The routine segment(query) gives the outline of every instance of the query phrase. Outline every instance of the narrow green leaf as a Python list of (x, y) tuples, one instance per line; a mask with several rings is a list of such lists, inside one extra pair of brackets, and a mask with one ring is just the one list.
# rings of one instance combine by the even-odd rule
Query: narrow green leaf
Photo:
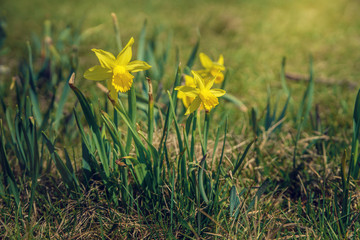
[(170, 188), (171, 186), (171, 194), (170, 211), (170, 229), (172, 233), (173, 224), (173, 220), (174, 210), (173, 212), (174, 205), (175, 189), (176, 191), (175, 184), (175, 169), (173, 166), (172, 171), (172, 176), (170, 181), (171, 183)]
[[(130, 121), (132, 127), (134, 127), (136, 122), (136, 97), (135, 86), (133, 85), (128, 93), (128, 102), (129, 110), (128, 114)], [(132, 140), (132, 136), (131, 134), (127, 134), (127, 140), (125, 150), (127, 154), (129, 153), (131, 145)], [(129, 131), (131, 131), (130, 128)]]
[[(127, 126), (130, 132), (131, 132), (135, 142), (135, 147), (136, 145), (139, 155), (140, 159), (142, 159), (143, 161), (147, 161), (145, 160), (148, 159), (146, 156), (147, 151), (146, 148), (142, 142), (140, 137), (136, 130), (134, 129), (130, 119), (128, 115), (126, 113), (123, 107), (119, 103), (121, 102), (117, 101), (119, 102), (112, 101), (112, 103), (115, 109), (119, 114), (119, 115)], [(102, 114), (107, 114), (103, 112), (102, 112)]]
[[(169, 106), (167, 111), (164, 128), (163, 129), (163, 133), (160, 141), (159, 150), (158, 152), (162, 152), (161, 149), (163, 147), (164, 141), (166, 144), (168, 134), (169, 132), (172, 119), (173, 113), (170, 106)], [(179, 65), (176, 72), (175, 81), (172, 90), (171, 98), (175, 106), (177, 103), (177, 91), (173, 90), (179, 85), (180, 85), (181, 74), (181, 70)]]
[(149, 100), (148, 107), (148, 111), (147, 116), (148, 114), (148, 141), (152, 144), (154, 128), (154, 102), (152, 84), (150, 78), (147, 78), (148, 83), (149, 87), (148, 94)]
[(117, 17), (115, 13), (112, 13), (111, 15), (113, 20), (113, 24), (115, 36), (115, 38), (117, 46), (119, 53), (122, 49), (122, 44), (120, 31), (118, 22)]
[(240, 152), (237, 158), (237, 160), (235, 164), (234, 171), (233, 169), (232, 174), (234, 177), (236, 173), (237, 175), (237, 172), (244, 160), (250, 148), (254, 142), (255, 141), (253, 141), (249, 143), (241, 156)]
[(358, 158), (359, 160), (359, 155), (358, 151), (360, 138), (360, 91), (359, 89), (356, 99), (354, 108), (353, 119), (353, 134), (351, 148), (351, 152), (349, 168), (349, 177), (350, 175), (356, 179), (358, 178), (359, 170), (359, 163)]
[[(30, 141), (28, 143), (30, 148), (32, 149), (31, 154), (31, 179), (32, 177), (31, 191), (29, 203), (29, 210), (28, 208), (29, 219), (30, 221), (30, 215), (31, 215), (34, 198), (38, 180), (40, 164), (39, 154), (38, 151), (39, 151), (38, 144), (36, 125), (34, 120), (31, 116), (31, 118), (29, 118), (30, 126), (30, 131), (29, 135), (32, 135), (27, 138)], [(24, 131), (24, 135), (28, 133)]]
[(222, 167), (222, 163), (224, 155), (225, 148), (227, 136), (227, 133), (228, 121), (226, 117), (224, 132), (224, 137), (222, 149), (221, 155), (219, 161), (217, 168), (215, 183), (211, 192), (213, 193), (213, 195), (211, 199), (213, 199), (214, 203), (214, 205), (216, 205), (219, 199), (218, 200), (219, 192), (219, 187), (220, 171)]
[(273, 120), (274, 116), (271, 115), (271, 108), (270, 93), (268, 92), (267, 104), (266, 108), (265, 121), (264, 125), (266, 132), (269, 129)]
[(120, 131), (116, 128), (114, 123), (111, 120), (109, 116), (109, 115), (104, 112), (104, 114), (102, 114), (102, 117), (104, 121), (105, 125), (107, 128), (114, 142), (119, 148), (122, 156), (126, 156), (125, 150), (121, 142), (121, 140)]
[(176, 114), (174, 109), (175, 109), (173, 101), (169, 91), (168, 90), (168, 94), (170, 103), (170, 107), (173, 118), (175, 125), (176, 135), (177, 133), (178, 146), (181, 153), (184, 149), (183, 148), (183, 142), (181, 138), (181, 135), (179, 125), (176, 119)]
[(4, 136), (3, 129), (2, 121), (0, 118), (0, 162), (4, 176), (5, 183), (5, 187), (9, 186), (9, 192), (14, 196), (15, 202), (17, 207), (21, 207), (20, 206), (19, 190), (16, 183), (15, 177), (11, 169), (5, 150)]
[(66, 166), (70, 173), (75, 176), (75, 173), (72, 165), (71, 160), (69, 156), (68, 151), (67, 152), (66, 148), (64, 148), (65, 158), (66, 162)]
[(19, 112), (17, 112), (15, 119), (15, 126), (16, 144), (16, 151), (19, 162), (21, 169), (26, 171), (30, 171), (29, 166), (28, 167), (29, 162), (27, 161), (26, 150), (24, 149), (23, 138), (21, 133), (22, 131), (22, 126), (21, 128), (22, 123), (22, 119)]
[(296, 166), (296, 158), (297, 144), (299, 140), (302, 129), (305, 125), (309, 114), (311, 109), (314, 92), (314, 87), (313, 66), (313, 61), (311, 56), (310, 60), (309, 75), (309, 81), (308, 86), (304, 94), (303, 99), (300, 105), (299, 111), (297, 117), (296, 123), (298, 124), (297, 133), (294, 145), (293, 160), (293, 167), (295, 170)]
[(58, 129), (60, 125), (60, 121), (62, 118), (64, 114), (63, 112), (65, 103), (66, 103), (67, 98), (70, 90), (70, 86), (68, 84), (71, 77), (72, 73), (71, 73), (68, 78), (67, 83), (66, 85), (65, 83), (59, 103), (56, 109), (55, 119), (54, 124), (55, 130), (59, 130)]
[(90, 127), (96, 147), (97, 148), (101, 163), (103, 164), (103, 168), (107, 177), (109, 177), (110, 173), (109, 167), (109, 163), (108, 156), (107, 158), (103, 139), (100, 130), (96, 122), (96, 119), (94, 113), (93, 113), (89, 103), (84, 96), (80, 90), (74, 85), (75, 75), (73, 73), (69, 81), (69, 84), (71, 88), (77, 97), (79, 101), (86, 119)]
[(297, 117), (297, 123), (303, 122), (302, 123), (302, 125), (306, 125), (305, 124), (310, 111), (312, 104), (313, 97), (314, 93), (314, 79), (313, 62), (312, 57), (310, 57), (309, 76), (309, 82), (304, 94), (303, 97), (299, 110)]
[(236, 187), (234, 186), (233, 185), (230, 191), (230, 206), (229, 204), (230, 212), (230, 216), (237, 218), (238, 215), (240, 210), (239, 208), (240, 204), (240, 200), (238, 195), (237, 194)]
[(145, 183), (144, 183), (147, 173), (146, 169), (146, 165), (141, 163), (140, 164), (136, 164), (134, 167), (135, 177), (136, 175), (136, 180), (137, 180), (139, 185), (142, 186), (144, 186)]
[(270, 180), (267, 178), (259, 188), (255, 195), (255, 196), (251, 202), (250, 203), (248, 207), (247, 212), (251, 211), (255, 204), (265, 192), (270, 183)]
[(159, 64), (162, 64), (158, 62), (157, 61), (155, 55), (151, 46), (149, 42), (148, 45), (148, 47), (146, 49), (146, 59), (149, 64), (150, 66), (151, 64), (151, 69), (148, 70), (148, 72), (151, 78), (156, 80), (161, 79), (161, 70)]
[(40, 106), (38, 100), (38, 98), (36, 90), (35, 76), (33, 70), (32, 57), (32, 53), (31, 46), (29, 42), (27, 42), (27, 46), (29, 54), (29, 68), (30, 88), (30, 92), (29, 90), (30, 97), (32, 104), (32, 106), (36, 120), (41, 126), (43, 120), (42, 118), (42, 115), (40, 110)]
[(204, 147), (203, 151), (204, 150), (203, 154), (204, 156), (207, 152), (207, 146), (209, 130), (210, 120), (211, 122), (211, 116), (209, 112), (205, 112), (204, 129)]
[[(282, 120), (285, 116), (287, 109), (289, 103), (291, 98), (291, 94), (289, 94), (285, 104), (282, 110), (282, 111), (278, 117), (276, 121), (278, 122)], [(273, 131), (281, 129), (281, 128), (283, 124), (282, 122), (281, 124), (279, 124), (276, 128), (275, 127)]]
[(243, 112), (247, 112), (248, 108), (246, 106), (241, 100), (229, 93), (227, 93), (221, 98), (232, 103), (236, 106)]
[(88, 148), (89, 148), (89, 144), (90, 145), (88, 141), (87, 140), (84, 129), (83, 130), (83, 126), (81, 122), (82, 121), (80, 121), (75, 109), (73, 109), (73, 111), (77, 125), (79, 130), (82, 137), (82, 139), (84, 143), (87, 147)]
[(145, 20), (139, 36), (137, 55), (137, 59), (140, 60), (146, 60), (144, 59), (145, 53), (146, 35), (147, 22), (146, 20)]
[(209, 204), (209, 201), (207, 196), (205, 192), (204, 181), (204, 171), (206, 156), (206, 154), (205, 154), (201, 161), (199, 170), (198, 174), (199, 190), (201, 195), (203, 199), (206, 204)]
[(71, 172), (68, 168), (63, 162), (58, 154), (55, 150), (55, 148), (53, 144), (49, 139), (44, 132), (42, 134), (43, 138), (54, 161), (57, 169), (59, 172), (63, 180), (65, 185), (69, 191), (73, 192), (77, 192), (79, 191), (79, 187), (78, 182), (75, 176)]
[[(84, 174), (85, 179), (86, 179), (85, 183), (87, 184), (93, 175), (97, 173), (102, 173), (98, 164), (95, 158), (91, 153), (90, 150), (85, 143), (83, 137), (81, 142), (82, 146), (82, 170)], [(107, 179), (103, 177), (102, 177), (102, 179)]]
[(211, 165), (210, 169), (213, 169), (213, 166), (216, 153), (219, 140), (220, 136), (220, 130), (222, 126), (222, 121), (219, 125), (214, 143), (212, 158)]
[(200, 111), (196, 111), (196, 113), (193, 113), (197, 115), (196, 122), (196, 124), (200, 140), (200, 142), (202, 150), (203, 155), (205, 155), (205, 149), (204, 140), (202, 136), (201, 127), (201, 118)]
[(282, 87), (283, 89), (286, 94), (286, 95), (290, 96), (290, 92), (287, 86), (285, 76), (285, 72), (286, 60), (285, 56), (284, 58), (283, 56), (281, 69), (280, 76)]
[(78, 99), (84, 114), (87, 121), (91, 128), (95, 129), (94, 130), (98, 129), (98, 126), (96, 122), (96, 119), (91, 109), (90, 105), (80, 90), (74, 85), (75, 75), (73, 73), (69, 81), (69, 85), (75, 94)]

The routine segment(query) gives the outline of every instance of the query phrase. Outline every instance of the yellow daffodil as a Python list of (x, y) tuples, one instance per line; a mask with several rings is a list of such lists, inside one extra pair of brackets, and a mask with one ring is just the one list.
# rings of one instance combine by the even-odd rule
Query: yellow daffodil
[(196, 71), (192, 71), (194, 83), (195, 86), (179, 86), (174, 89), (178, 90), (181, 97), (185, 96), (193, 99), (190, 104), (187, 108), (185, 115), (187, 115), (195, 111), (201, 106), (208, 112), (212, 109), (219, 104), (218, 97), (223, 96), (226, 92), (221, 89), (211, 89), (215, 81), (215, 78), (206, 82), (204, 80)]
[(224, 74), (220, 71), (225, 71), (223, 55), (220, 55), (218, 60), (217, 62), (213, 62), (206, 54), (200, 52), (199, 56), (201, 64), (204, 68), (204, 69), (197, 71), (204, 79), (208, 81), (215, 77), (215, 83), (221, 83), (224, 79)]
[(97, 81), (106, 80), (108, 89), (109, 89), (111, 98), (117, 99), (117, 92), (127, 92), (131, 88), (133, 81), (134, 76), (129, 72), (134, 72), (143, 71), (152, 67), (145, 62), (138, 60), (131, 61), (132, 55), (132, 46), (135, 41), (132, 37), (124, 48), (118, 55), (116, 58), (112, 53), (103, 50), (97, 49), (91, 49), (96, 55), (100, 63), (100, 64), (88, 69), (84, 74), (84, 77), (87, 79)]

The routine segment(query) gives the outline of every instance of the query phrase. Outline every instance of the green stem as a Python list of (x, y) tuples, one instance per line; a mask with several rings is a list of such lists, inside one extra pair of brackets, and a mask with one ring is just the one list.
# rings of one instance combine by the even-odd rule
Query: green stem
[(197, 226), (198, 234), (200, 237), (201, 233), (201, 215), (200, 208), (201, 210), (200, 199), (200, 195), (199, 186), (196, 186), (196, 203), (199, 210), (198, 209), (197, 218)]
[(210, 122), (211, 116), (210, 117), (210, 112), (205, 111), (207, 112), (205, 113), (204, 128), (204, 147), (203, 154), (204, 156), (207, 152), (207, 147), (208, 135)]
[(196, 130), (197, 114), (195, 113), (193, 113), (194, 115), (192, 122), (191, 137), (190, 155), (190, 162), (193, 162), (194, 160), (195, 144), (195, 134)]
[(148, 93), (149, 97), (148, 112), (148, 140), (152, 145), (154, 127), (154, 101), (153, 97), (152, 84), (150, 78), (147, 77), (149, 88)]
[(204, 141), (202, 137), (201, 129), (200, 116), (200, 112), (198, 109), (196, 113), (197, 114), (196, 123), (198, 131), (199, 137), (200, 137), (200, 141), (202, 149), (203, 156), (204, 155), (206, 154), (206, 150), (204, 145)]
[[(133, 85), (128, 93), (128, 99), (129, 113), (129, 117), (132, 125), (135, 129), (136, 117), (136, 94), (134, 85)], [(128, 132), (126, 146), (125, 150), (127, 154), (130, 152), (131, 145), (132, 139), (132, 134), (129, 132), (131, 131), (129, 128)]]

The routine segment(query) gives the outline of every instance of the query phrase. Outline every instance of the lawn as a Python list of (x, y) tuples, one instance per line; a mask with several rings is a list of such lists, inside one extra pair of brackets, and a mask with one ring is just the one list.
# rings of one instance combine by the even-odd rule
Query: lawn
[[(359, 239), (359, 164), (360, 98), (358, 94), (360, 73), (360, 3), (356, 1), (263, 1), (105, 1), (4, 1), (0, 12), (1, 28), (5, 34), (0, 34), (0, 90), (1, 98), (0, 119), (0, 234), (6, 238), (126, 239), (347, 239)], [(123, 65), (115, 62), (105, 66), (112, 74), (102, 73), (103, 80), (113, 77), (108, 86), (105, 81), (94, 82), (88, 69), (100, 63), (91, 49), (101, 49), (117, 55), (127, 44), (134, 37), (132, 60), (145, 61), (135, 66), (133, 83), (122, 73)], [(200, 109), (183, 107), (181, 93), (194, 97), (189, 102), (199, 101)], [(200, 61), (202, 53), (208, 55), (217, 69), (215, 75)], [(178, 86), (184, 84), (185, 75), (193, 77), (192, 93)], [(111, 91), (130, 82), (131, 88), (114, 96)], [(225, 81), (212, 85), (211, 80), (223, 73)], [(217, 61), (221, 54), (224, 58), (225, 71)], [(212, 90), (216, 97), (203, 90), (202, 83)], [(191, 71), (203, 69), (203, 76)]]

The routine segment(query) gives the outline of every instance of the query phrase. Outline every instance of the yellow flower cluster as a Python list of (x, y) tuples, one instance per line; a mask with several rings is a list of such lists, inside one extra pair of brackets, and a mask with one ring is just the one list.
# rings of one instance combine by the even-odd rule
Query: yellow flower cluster
[(178, 98), (182, 100), (185, 107), (187, 108), (186, 115), (191, 113), (200, 107), (200, 109), (204, 109), (208, 112), (212, 109), (219, 104), (218, 97), (223, 96), (226, 92), (221, 89), (211, 89), (214, 83), (220, 83), (224, 80), (224, 76), (221, 71), (225, 70), (224, 64), (224, 60), (221, 54), (217, 62), (213, 62), (208, 56), (203, 53), (199, 53), (200, 61), (204, 69), (196, 71), (192, 71), (193, 77), (186, 75), (184, 76), (185, 80), (185, 85), (175, 88), (175, 90), (178, 90)]
[[(225, 70), (223, 57), (221, 54), (217, 62), (213, 62), (208, 56), (203, 53), (199, 53), (200, 61), (204, 69), (192, 72), (193, 77), (186, 75), (185, 78), (185, 86), (180, 86), (175, 88), (178, 92), (178, 98), (182, 99), (187, 110), (185, 114), (187, 115), (193, 112), (199, 108), (204, 109), (208, 112), (219, 104), (218, 98), (224, 95), (225, 91), (221, 89), (211, 89), (214, 83), (221, 83), (224, 79), (223, 71)], [(115, 57), (112, 53), (98, 49), (91, 49), (96, 55), (100, 64), (90, 68), (84, 73), (84, 77), (90, 80), (99, 81), (106, 80), (111, 99), (117, 99), (117, 92), (127, 92), (132, 86), (134, 76), (130, 73), (147, 70), (152, 67), (145, 62), (138, 60), (131, 61), (132, 55), (132, 47), (134, 40), (132, 37), (122, 51)]]
[(178, 98), (182, 98), (185, 106), (187, 109), (185, 115), (192, 113), (200, 107), (208, 112), (212, 109), (219, 104), (218, 97), (223, 96), (226, 92), (221, 89), (211, 89), (215, 81), (216, 77), (215, 77), (208, 81), (204, 81), (204, 79), (196, 72), (192, 70), (193, 78), (189, 76), (187, 77), (188, 81), (188, 85), (175, 87), (177, 88), (174, 89), (179, 91)]

